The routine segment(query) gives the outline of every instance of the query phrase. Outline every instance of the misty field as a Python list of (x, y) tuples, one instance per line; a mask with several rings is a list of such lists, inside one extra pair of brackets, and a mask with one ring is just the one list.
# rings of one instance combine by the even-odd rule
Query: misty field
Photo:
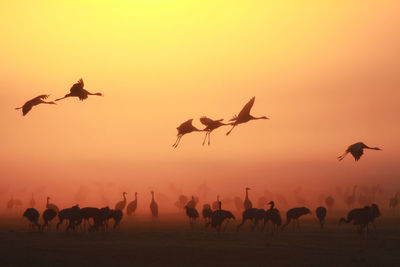
[(321, 231), (314, 217), (310, 216), (301, 220), (302, 232), (293, 232), (290, 224), (286, 231), (275, 236), (250, 230), (248, 224), (239, 232), (235, 231), (236, 222), (228, 225), (226, 232), (218, 233), (212, 229), (204, 230), (202, 221), (198, 222), (194, 230), (190, 230), (188, 222), (183, 220), (153, 221), (124, 220), (119, 231), (104, 233), (96, 233), (34, 232), (27, 230), (27, 221), (20, 219), (2, 219), (0, 223), (0, 266), (144, 266), (148, 265), (193, 266), (217, 265), (221, 266), (301, 265), (305, 266), (328, 265), (398, 265), (400, 261), (400, 231), (398, 218), (380, 218), (377, 222), (378, 236), (372, 234), (367, 238), (360, 239), (352, 225), (337, 225), (337, 218), (327, 219), (325, 230)]

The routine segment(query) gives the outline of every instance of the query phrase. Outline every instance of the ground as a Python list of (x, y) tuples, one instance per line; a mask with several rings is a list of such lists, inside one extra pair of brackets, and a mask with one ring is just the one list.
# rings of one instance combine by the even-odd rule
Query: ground
[(156, 221), (132, 220), (124, 220), (119, 231), (104, 233), (90, 233), (38, 232), (28, 230), (27, 222), (21, 219), (0, 219), (0, 266), (206, 266), (278, 266), (282, 265), (313, 266), (332, 266), (398, 265), (400, 261), (400, 218), (381, 218), (377, 221), (378, 235), (371, 234), (368, 238), (360, 238), (352, 225), (338, 225), (338, 219), (334, 218), (327, 220), (325, 229), (321, 231), (316, 220), (311, 215), (301, 221), (302, 232), (293, 232), (290, 224), (284, 232), (275, 236), (250, 230), (247, 225), (238, 233), (234, 230), (235, 223), (229, 224), (225, 233), (218, 233), (213, 230), (204, 231), (202, 221), (198, 222), (195, 229), (191, 230), (187, 221), (181, 220)]

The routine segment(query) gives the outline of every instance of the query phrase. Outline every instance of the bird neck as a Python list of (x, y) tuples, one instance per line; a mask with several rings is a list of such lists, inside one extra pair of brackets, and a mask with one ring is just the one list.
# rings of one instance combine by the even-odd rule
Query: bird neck
[(135, 193), (135, 200), (137, 200), (137, 193)]
[(246, 187), (246, 199), (248, 199), (248, 189)]
[(152, 200), (154, 203), (154, 192), (150, 193), (152, 194)]

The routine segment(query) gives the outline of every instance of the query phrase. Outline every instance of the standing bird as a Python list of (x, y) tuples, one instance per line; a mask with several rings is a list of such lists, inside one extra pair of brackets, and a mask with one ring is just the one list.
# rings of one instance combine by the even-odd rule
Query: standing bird
[(17, 110), (22, 109), (23, 115), (24, 116), (33, 108), (31, 107), (41, 104), (57, 104), (53, 101), (47, 102), (43, 100), (46, 99), (51, 95), (40, 95), (28, 101), (21, 107), (15, 108)]
[(55, 210), (51, 209), (47, 209), (43, 212), (42, 217), (44, 221), (44, 224), (42, 226), (42, 231), (45, 229), (43, 228), (47, 226), (50, 231), (49, 221), (50, 222), (56, 217), (57, 213)]
[(360, 142), (350, 145), (342, 155), (338, 157), (339, 161), (343, 160), (345, 156), (349, 153), (351, 153), (355, 160), (356, 161), (358, 161), (361, 157), (363, 154), (363, 149), (381, 150), (380, 148), (376, 147), (369, 147), (363, 143), (361, 142)]
[(217, 195), (217, 201), (214, 201), (212, 204), (212, 209), (214, 210), (218, 210), (219, 208), (220, 199), (219, 201), (219, 195)]
[(187, 202), (186, 206), (188, 206), (190, 208), (195, 208), (197, 204), (198, 200), (198, 199), (193, 196), (192, 196), (190, 201)]
[(202, 214), (204, 219), (206, 223), (211, 221), (212, 214), (213, 212), (210, 205), (208, 204), (204, 204), (203, 207)]
[(250, 188), (246, 187), (246, 193), (244, 203), (244, 209), (246, 210), (252, 208), (252, 202), (249, 200), (248, 195), (248, 190), (250, 190)]
[(223, 119), (215, 120), (213, 120), (207, 117), (204, 116), (200, 118), (200, 122), (207, 127), (202, 130), (207, 132), (203, 141), (203, 145), (204, 145), (208, 135), (208, 145), (210, 145), (210, 135), (212, 131), (220, 127), (220, 126), (229, 125), (229, 124), (222, 123)]
[(276, 208), (275, 207), (274, 201), (270, 201), (268, 204), (270, 205), (270, 207), (267, 211), (266, 209), (264, 220), (264, 229), (269, 220), (272, 224), (271, 233), (272, 235), (274, 232), (274, 231), (278, 232), (278, 228), (281, 226), (282, 222), (281, 216), (279, 210)]
[(24, 212), (23, 217), (25, 217), (30, 221), (32, 229), (33, 229), (35, 225), (36, 227), (37, 225), (38, 229), (39, 231), (41, 227), (38, 221), (40, 215), (38, 211), (36, 209), (32, 208), (29, 208)]
[(357, 230), (361, 237), (362, 233), (362, 232), (365, 227), (367, 228), (367, 235), (368, 233), (368, 227), (369, 223), (372, 223), (374, 227), (376, 233), (376, 227), (374, 223), (375, 219), (380, 216), (380, 212), (378, 207), (375, 203), (370, 206), (366, 206), (363, 208), (359, 208), (351, 210), (347, 215), (347, 219), (343, 218), (344, 217), (340, 218), (339, 223), (343, 222), (347, 224), (353, 221), (353, 224), (357, 226)]
[[(218, 206), (219, 206), (217, 210), (212, 213), (211, 221), (205, 225), (208, 226), (209, 223), (212, 227), (213, 227), (217, 229), (218, 232), (220, 232), (222, 224), (226, 220), (232, 219), (235, 220), (235, 216), (229, 211), (220, 209), (222, 204), (221, 201), (219, 201)], [(226, 223), (224, 230), (226, 229), (227, 225)]]
[(125, 208), (127, 200), (126, 202), (126, 194), (128, 193), (124, 192), (123, 193), (123, 200), (118, 202), (115, 206), (115, 210), (123, 210)]
[(190, 225), (192, 226), (195, 221), (199, 216), (199, 215), (198, 211), (194, 208), (190, 207), (187, 205), (185, 206), (186, 214), (189, 218)]
[(321, 229), (323, 229), (325, 219), (327, 212), (326, 208), (322, 206), (318, 207), (317, 206), (316, 213), (317, 217), (319, 220)]
[(34, 207), (36, 203), (33, 196), (33, 192), (31, 198), (30, 203), (30, 207), (33, 208), (34, 208)]
[(395, 212), (396, 207), (399, 205), (399, 200), (400, 196), (399, 198), (400, 193), (398, 191), (394, 196), (393, 198), (390, 198), (389, 203), (389, 208), (393, 208)]
[(135, 192), (135, 199), (128, 204), (127, 207), (127, 215), (129, 215), (134, 214), (137, 208), (137, 192)]
[(67, 93), (64, 97), (54, 100), (57, 101), (70, 97), (77, 97), (82, 101), (88, 98), (88, 95), (93, 95), (102, 96), (102, 94), (100, 93), (91, 93), (84, 89), (84, 83), (82, 79), (81, 79), (71, 87), (70, 92), (68, 95)]
[(308, 208), (302, 207), (296, 207), (298, 208), (293, 208), (287, 211), (287, 220), (285, 224), (281, 227), (281, 231), (283, 231), (286, 226), (293, 220), (295, 221), (293, 225), (293, 230), (295, 230), (296, 220), (297, 222), (298, 229), (300, 232), (299, 219), (298, 221), (299, 217), (300, 217), (307, 214), (311, 214), (311, 212)]
[(251, 115), (250, 114), (251, 109), (254, 104), (255, 100), (255, 97), (253, 97), (242, 109), (239, 114), (239, 115), (233, 117), (230, 121), (232, 121), (234, 122), (230, 124), (234, 126), (225, 134), (228, 135), (229, 135), (234, 128), (239, 124), (245, 123), (251, 120), (265, 119), (269, 119), (269, 118), (265, 116), (259, 117), (254, 117)]
[(178, 146), (178, 145), (183, 135), (190, 133), (194, 131), (202, 131), (193, 126), (192, 123), (193, 119), (190, 119), (188, 120), (180, 125), (180, 126), (176, 128), (178, 130), (177, 139), (173, 145), (171, 146), (175, 148)]
[(154, 193), (155, 192), (151, 191), (152, 199), (150, 204), (150, 208), (152, 215), (153, 218), (157, 218), (158, 216), (158, 204), (155, 202), (154, 197)]
[(47, 197), (46, 208), (48, 209), (52, 209), (58, 213), (59, 213), (59, 209), (56, 205), (49, 202), (50, 198), (51, 197)]
[(239, 231), (240, 227), (245, 224), (246, 221), (249, 220), (253, 222), (253, 224), (251, 227), (252, 230), (254, 230), (257, 225), (259, 221), (265, 218), (265, 211), (264, 209), (250, 208), (243, 211), (242, 216), (242, 221), (237, 227), (237, 231)]

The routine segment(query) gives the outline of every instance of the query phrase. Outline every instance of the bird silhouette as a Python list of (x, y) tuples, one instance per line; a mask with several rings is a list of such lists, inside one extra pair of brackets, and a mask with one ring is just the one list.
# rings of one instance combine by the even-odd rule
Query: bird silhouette
[(230, 124), (234, 126), (225, 134), (228, 135), (229, 135), (234, 128), (238, 125), (244, 123), (245, 123), (251, 120), (265, 119), (269, 119), (268, 117), (264, 116), (259, 117), (255, 117), (251, 115), (250, 114), (251, 109), (254, 104), (255, 100), (255, 97), (253, 97), (242, 109), (239, 114), (239, 115), (233, 117), (230, 121), (232, 121), (234, 122)]
[(127, 207), (127, 215), (129, 215), (134, 214), (137, 208), (137, 192), (135, 192), (135, 199), (128, 204)]
[(56, 217), (57, 213), (54, 209), (46, 209), (43, 213), (42, 215), (44, 223), (42, 226), (42, 232), (46, 226), (49, 228), (49, 222), (50, 222)]
[(364, 149), (381, 150), (380, 148), (376, 147), (370, 147), (361, 142), (359, 142), (349, 146), (342, 155), (338, 157), (339, 162), (340, 161), (343, 160), (345, 156), (349, 153), (351, 153), (355, 160), (356, 161), (358, 161), (361, 157), (363, 155), (363, 151)]
[(220, 127), (226, 125), (230, 125), (228, 124), (222, 123), (223, 119), (215, 120), (213, 120), (207, 117), (204, 116), (200, 118), (200, 122), (207, 127), (202, 130), (207, 132), (203, 141), (203, 145), (204, 145), (208, 135), (208, 145), (210, 145), (210, 135), (212, 131)]
[(270, 207), (265, 213), (263, 231), (268, 221), (271, 221), (272, 225), (271, 230), (271, 234), (275, 233), (273, 232), (278, 232), (278, 230), (282, 223), (282, 219), (279, 211), (276, 207), (275, 209), (275, 205), (274, 201), (271, 201), (267, 204), (271, 206)]
[(293, 232), (295, 230), (295, 226), (297, 221), (297, 226), (299, 231), (300, 231), (299, 218), (300, 217), (307, 214), (311, 214), (311, 212), (308, 208), (304, 207), (296, 207), (298, 208), (293, 208), (287, 211), (286, 217), (287, 219), (286, 223), (281, 227), (281, 231), (283, 231), (288, 224), (293, 220), (294, 220), (293, 228)]
[(52, 101), (48, 102), (43, 100), (46, 99), (51, 95), (40, 95), (26, 102), (23, 106), (15, 108), (17, 110), (22, 109), (23, 116), (25, 116), (32, 108), (34, 106), (41, 104), (56, 104), (56, 103)]
[(125, 208), (127, 200), (126, 199), (126, 194), (128, 193), (124, 192), (123, 193), (123, 200), (118, 202), (115, 206), (115, 210), (123, 210)]
[(55, 213), (59, 213), (59, 209), (56, 205), (49, 202), (50, 198), (51, 197), (47, 197), (46, 208), (49, 209), (53, 209), (53, 210), (57, 212)]
[(366, 227), (367, 229), (367, 235), (368, 233), (368, 226), (371, 222), (374, 226), (375, 230), (376, 233), (376, 227), (374, 223), (375, 219), (380, 216), (380, 212), (378, 207), (375, 203), (370, 206), (366, 206), (363, 208), (359, 208), (351, 210), (347, 215), (347, 219), (343, 218), (344, 217), (340, 218), (339, 223), (343, 222), (347, 224), (353, 221), (353, 223), (357, 228), (357, 230), (361, 237), (364, 228)]
[(56, 99), (55, 101), (57, 101), (70, 97), (77, 97), (82, 101), (88, 98), (88, 95), (92, 95), (103, 96), (102, 93), (91, 93), (83, 88), (84, 87), (84, 83), (82, 79), (81, 79), (71, 87), (70, 92), (70, 93), (65, 95), (64, 97)]
[(212, 210), (210, 205), (208, 204), (204, 204), (203, 207), (202, 214), (204, 219), (206, 223), (210, 221), (212, 216), (213, 211)]
[(249, 199), (248, 194), (248, 190), (250, 190), (250, 188), (246, 187), (246, 193), (244, 203), (243, 203), (245, 211), (246, 210), (252, 208), (252, 203)]
[(172, 146), (172, 147), (176, 148), (178, 145), (183, 135), (190, 133), (194, 131), (202, 131), (193, 126), (192, 123), (193, 119), (190, 119), (186, 121), (179, 126), (177, 128), (178, 132), (176, 141), (175, 142)]
[(155, 202), (154, 197), (154, 193), (155, 192), (151, 191), (152, 199), (150, 204), (150, 208), (152, 215), (153, 218), (157, 218), (158, 216), (158, 204)]
[(32, 208), (29, 208), (24, 212), (23, 217), (27, 218), (30, 222), (32, 230), (35, 226), (37, 226), (39, 231), (41, 228), (40, 223), (39, 225), (38, 220), (40, 215), (38, 211), (36, 209)]
[(322, 206), (320, 206), (316, 208), (316, 214), (318, 219), (319, 219), (321, 231), (323, 228), (325, 219), (327, 212), (326, 208)]

